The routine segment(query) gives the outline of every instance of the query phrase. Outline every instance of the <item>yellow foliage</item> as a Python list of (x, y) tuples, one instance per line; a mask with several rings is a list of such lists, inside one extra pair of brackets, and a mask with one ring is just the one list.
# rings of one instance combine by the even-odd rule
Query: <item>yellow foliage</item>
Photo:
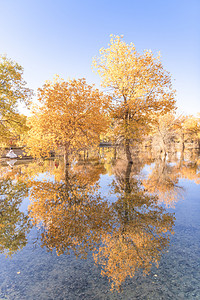
[(170, 233), (173, 233), (174, 215), (169, 213), (157, 204), (157, 198), (144, 191), (139, 181), (133, 178), (131, 175), (132, 164), (128, 164), (125, 169), (120, 172), (118, 168), (116, 178), (113, 182), (113, 192), (117, 194), (118, 199), (113, 205), (113, 219), (115, 221), (112, 234), (104, 233), (102, 237), (102, 244), (94, 255), (94, 261), (102, 266), (102, 274), (108, 277), (111, 282), (111, 288), (119, 290), (122, 284), (125, 280), (127, 276), (133, 277), (138, 270), (142, 270), (144, 274), (149, 273), (153, 264), (158, 265), (161, 255), (165, 248), (169, 245)]
[(146, 50), (141, 54), (137, 52), (133, 43), (129, 45), (124, 42), (120, 36), (111, 36), (109, 47), (100, 49), (100, 57), (93, 59), (93, 67), (96, 68), (98, 73), (102, 79), (102, 86), (111, 88), (115, 99), (111, 110), (111, 114), (115, 120), (117, 120), (116, 132), (121, 135), (126, 139), (137, 137), (138, 133), (142, 134), (140, 129), (147, 131), (150, 122), (153, 114), (164, 114), (175, 109), (175, 92), (172, 88), (170, 72), (165, 71), (160, 60), (160, 56), (154, 57), (151, 51)]
[(176, 203), (177, 202), (182, 198), (183, 200), (183, 194), (184, 190), (183, 189), (179, 184), (179, 171), (175, 165), (175, 167), (171, 166), (166, 161), (159, 158), (159, 159), (155, 160), (155, 165), (151, 173), (149, 174), (147, 179), (143, 180), (143, 184), (146, 190), (150, 193), (157, 195), (158, 197), (159, 202), (163, 202), (166, 206), (170, 207), (174, 207)]
[(11, 171), (7, 168), (0, 168), (0, 197), (1, 195), (0, 204), (0, 252), (10, 257), (18, 251), (22, 249), (27, 243), (27, 236), (30, 230), (31, 226), (27, 213), (22, 212), (20, 208), (23, 200), (28, 194), (28, 187), (26, 183), (22, 180), (20, 175), (18, 174), (18, 170)]
[(58, 255), (65, 253), (69, 253), (69, 251), (73, 251), (75, 255), (86, 258), (88, 251), (96, 249), (96, 246), (100, 243), (102, 232), (111, 230), (111, 217), (108, 203), (97, 194), (98, 185), (94, 179), (98, 180), (102, 170), (97, 167), (89, 168), (86, 166), (80, 166), (73, 169), (69, 169), (65, 175), (63, 181), (59, 182), (53, 182), (48, 180), (40, 181), (30, 180), (29, 184), (31, 185), (29, 213), (33, 223), (43, 228), (43, 232), (41, 238), (42, 242), (42, 246), (46, 246), (50, 251), (55, 248)]
[(29, 103), (30, 98), (32, 94), (31, 90), (25, 87), (26, 83), (23, 78), (23, 68), (18, 64), (9, 59), (5, 56), (0, 56), (0, 97), (1, 101), (0, 108), (0, 143), (3, 145), (8, 145), (11, 138), (15, 138), (23, 132), (27, 130), (25, 123), (25, 116), (19, 114), (18, 109), (18, 105), (20, 102), (26, 105)]
[(100, 140), (100, 134), (106, 131), (108, 124), (107, 110), (110, 104), (110, 97), (106, 96), (93, 86), (87, 85), (85, 79), (73, 80), (66, 82), (58, 77), (52, 82), (47, 82), (39, 91), (39, 99), (40, 105), (32, 109), (32, 115), (29, 120), (30, 131), (26, 143), (30, 154), (35, 157), (44, 156), (48, 156), (50, 150), (56, 150), (62, 145), (69, 154), (69, 150), (80, 149), (90, 146), (94, 144), (98, 144)]

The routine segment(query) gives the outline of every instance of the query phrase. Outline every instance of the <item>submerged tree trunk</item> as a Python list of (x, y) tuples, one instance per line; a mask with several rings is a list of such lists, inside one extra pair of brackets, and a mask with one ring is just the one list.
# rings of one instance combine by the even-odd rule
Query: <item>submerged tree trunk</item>
[(185, 148), (185, 140), (184, 142), (185, 138), (184, 133), (182, 133), (181, 137), (182, 147), (181, 152), (184, 152)]
[(131, 192), (131, 188), (130, 177), (132, 167), (132, 163), (128, 162), (126, 169), (125, 176), (125, 182), (124, 180), (125, 185), (124, 187), (125, 197), (123, 202), (124, 218), (123, 217), (124, 223), (124, 227), (122, 231), (123, 233), (125, 230), (126, 225), (129, 220), (129, 206), (130, 196), (129, 196)]
[(130, 139), (125, 139), (125, 150), (128, 163), (132, 163), (131, 164), (133, 163), (130, 149)]
[(65, 167), (67, 165), (69, 165), (69, 143), (66, 143), (64, 146), (64, 163)]
[(127, 165), (126, 171), (125, 174), (125, 192), (129, 194), (131, 190), (130, 181), (130, 177), (132, 166), (133, 165), (129, 162)]
[(179, 166), (177, 167), (181, 168), (183, 164), (184, 160), (184, 150), (181, 150), (181, 153), (179, 162)]
[(64, 169), (65, 181), (65, 185), (68, 186), (69, 180), (69, 164), (66, 164)]

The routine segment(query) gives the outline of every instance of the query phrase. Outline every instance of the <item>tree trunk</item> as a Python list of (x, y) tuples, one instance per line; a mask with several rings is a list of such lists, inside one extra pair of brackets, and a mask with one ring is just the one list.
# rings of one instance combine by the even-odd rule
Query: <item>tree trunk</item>
[(115, 145), (114, 151), (114, 155), (113, 159), (116, 160), (117, 156), (117, 150)]
[(66, 143), (64, 146), (64, 163), (65, 167), (67, 165), (69, 165), (69, 143)]
[[(125, 176), (125, 185), (124, 189), (125, 193), (125, 197), (123, 202), (124, 218), (124, 226), (129, 220), (129, 204), (130, 196), (129, 196), (131, 192), (130, 176), (132, 167), (132, 163), (128, 162), (126, 169)], [(126, 227), (125, 225), (124, 229)]]
[(162, 137), (162, 147), (161, 154), (163, 151), (164, 159), (165, 161), (167, 154), (167, 153), (165, 141), (163, 135)]
[(181, 168), (183, 164), (184, 160), (184, 152), (185, 151), (181, 150), (181, 154), (179, 162), (179, 168)]
[(125, 128), (125, 150), (128, 163), (133, 163), (130, 149), (130, 136), (129, 131), (130, 127), (129, 120), (129, 109), (126, 98), (124, 95), (124, 102), (126, 109), (124, 117), (125, 124), (124, 122)]
[(125, 192), (129, 194), (131, 190), (130, 183), (130, 177), (132, 166), (133, 165), (129, 162), (127, 165), (127, 166), (125, 174)]
[(69, 181), (69, 164), (66, 164), (65, 167), (64, 171), (65, 175), (65, 184), (67, 188)]
[(69, 143), (66, 143), (64, 146), (64, 172), (65, 178), (64, 176), (65, 180), (65, 192), (68, 197), (69, 193)]
[(182, 133), (181, 138), (182, 143), (182, 147), (181, 151), (184, 152), (185, 146), (184, 137), (185, 139), (184, 134), (185, 133)]
[(133, 163), (130, 149), (130, 139), (126, 139), (125, 142), (125, 150), (128, 163)]

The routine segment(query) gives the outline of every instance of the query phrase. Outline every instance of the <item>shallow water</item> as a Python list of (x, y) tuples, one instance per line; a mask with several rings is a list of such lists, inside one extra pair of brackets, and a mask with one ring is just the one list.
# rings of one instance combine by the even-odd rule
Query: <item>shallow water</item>
[(139, 156), (135, 154), (133, 165), (127, 164), (122, 151), (114, 159), (112, 150), (91, 154), (85, 162), (81, 157), (69, 168), (64, 170), (62, 159), (41, 162), (16, 162), (12, 169), (6, 162), (1, 161), (0, 202), (0, 263), (1, 267), (0, 278), (0, 299), (194, 299), (200, 299), (200, 221), (200, 158), (187, 152), (183, 161), (176, 154), (165, 162), (149, 153), (143, 153)]

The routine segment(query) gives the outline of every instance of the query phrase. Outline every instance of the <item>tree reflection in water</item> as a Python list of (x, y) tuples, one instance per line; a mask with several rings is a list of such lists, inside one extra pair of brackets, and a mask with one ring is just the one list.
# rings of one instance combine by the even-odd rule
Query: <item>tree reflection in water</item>
[[(163, 252), (169, 244), (169, 240), (175, 220), (174, 215), (166, 212), (165, 209), (159, 206), (156, 196), (150, 196), (144, 189), (140, 181), (133, 175), (132, 170), (135, 166), (129, 163), (122, 166), (121, 170), (114, 169), (115, 180), (113, 181), (112, 190), (117, 196), (117, 200), (112, 204), (98, 193), (98, 180), (101, 173), (106, 171), (97, 164), (92, 166), (88, 164), (78, 164), (73, 167), (69, 167), (65, 168), (65, 175), (60, 182), (50, 180), (40, 181), (33, 180), (31, 183), (32, 188), (30, 194), (31, 203), (30, 208), (30, 216), (34, 224), (37, 224), (42, 230), (41, 236), (42, 246), (51, 251), (55, 248), (58, 255), (72, 251), (77, 257), (86, 258), (89, 251), (93, 252), (95, 263), (100, 265), (102, 269), (102, 275), (106, 275), (112, 282), (112, 287), (119, 289), (122, 283), (128, 276), (132, 277), (138, 269), (143, 269), (144, 274), (148, 273), (155, 262), (157, 266)], [(142, 166), (136, 165), (137, 172)]]
[[(200, 162), (197, 155), (194, 159), (187, 156), (187, 160), (183, 160), (183, 155), (178, 159), (174, 159), (173, 164), (168, 160), (162, 160), (146, 152), (139, 155), (132, 152), (133, 164), (125, 162), (123, 152), (109, 151), (104, 150), (82, 157), (80, 156), (73, 165), (64, 167), (62, 160), (33, 162), (28, 165), (14, 166), (11, 171), (8, 167), (0, 169), (0, 252), (11, 256), (27, 244), (27, 235), (31, 227), (29, 217), (31, 222), (40, 228), (41, 245), (51, 252), (55, 248), (58, 255), (73, 252), (77, 257), (86, 258), (88, 253), (92, 251), (95, 263), (101, 267), (101, 273), (111, 281), (111, 288), (119, 290), (126, 277), (133, 277), (138, 270), (142, 270), (145, 275), (150, 271), (153, 264), (158, 265), (162, 254), (169, 244), (175, 220), (174, 214), (167, 212), (163, 205), (159, 205), (161, 201), (167, 206), (173, 206), (178, 199), (183, 197), (183, 190), (179, 184), (179, 178), (186, 178), (199, 183)], [(110, 188), (115, 200), (111, 203), (109, 195), (103, 198), (99, 191), (99, 185), (101, 174), (115, 175)], [(30, 197), (29, 216), (20, 210), (21, 203), (28, 194), (28, 189)], [(151, 171), (145, 179), (142, 176), (145, 165), (151, 166)], [(42, 179), (46, 173), (47, 179)]]
[(115, 179), (113, 182), (113, 192), (116, 193), (118, 199), (112, 206), (112, 214), (114, 218), (114, 225), (112, 235), (105, 232), (102, 238), (103, 245), (101, 245), (97, 253), (94, 255), (96, 263), (99, 263), (102, 267), (102, 274), (107, 276), (112, 282), (111, 286), (119, 290), (121, 285), (125, 280), (127, 276), (133, 277), (136, 271), (140, 269), (146, 274), (150, 271), (152, 264), (158, 265), (162, 253), (169, 244), (170, 235), (173, 231), (173, 227), (175, 219), (174, 214), (167, 213), (165, 209), (157, 205), (157, 198), (148, 194), (143, 188), (139, 180), (130, 174), (133, 167), (129, 162), (125, 168), (115, 170)]
[(179, 182), (180, 174), (180, 170), (177, 166), (177, 165), (170, 164), (170, 163), (166, 161), (166, 159), (157, 158), (156, 160), (155, 158), (155, 165), (152, 171), (148, 176), (147, 180), (143, 180), (143, 184), (144, 186), (148, 191), (148, 192), (158, 196), (159, 203), (160, 202), (164, 202), (166, 206), (170, 207), (174, 207), (176, 203), (180, 198), (181, 200), (184, 196), (184, 189), (180, 186)]
[(101, 241), (101, 236), (104, 231), (111, 232), (112, 228), (112, 220), (111, 211), (107, 201), (98, 194), (98, 186), (95, 182), (99, 177), (103, 169), (98, 166), (92, 168), (82, 165), (82, 173), (80, 165), (74, 169), (69, 167), (65, 169), (65, 178), (60, 182), (54, 182), (46, 180), (42, 182), (38, 181), (32, 181), (32, 186), (30, 194), (31, 205), (30, 206), (30, 216), (35, 224), (39, 225), (42, 229), (42, 233), (41, 238), (43, 247), (46, 246), (48, 250), (56, 249), (58, 255), (72, 251), (77, 257), (86, 258), (89, 251), (94, 251)]
[(31, 226), (27, 213), (22, 212), (20, 209), (23, 199), (28, 196), (28, 189), (27, 184), (17, 177), (18, 173), (8, 172), (8, 168), (4, 168), (0, 173), (0, 252), (10, 257), (19, 250), (21, 250), (27, 243), (27, 235), (30, 230)]

